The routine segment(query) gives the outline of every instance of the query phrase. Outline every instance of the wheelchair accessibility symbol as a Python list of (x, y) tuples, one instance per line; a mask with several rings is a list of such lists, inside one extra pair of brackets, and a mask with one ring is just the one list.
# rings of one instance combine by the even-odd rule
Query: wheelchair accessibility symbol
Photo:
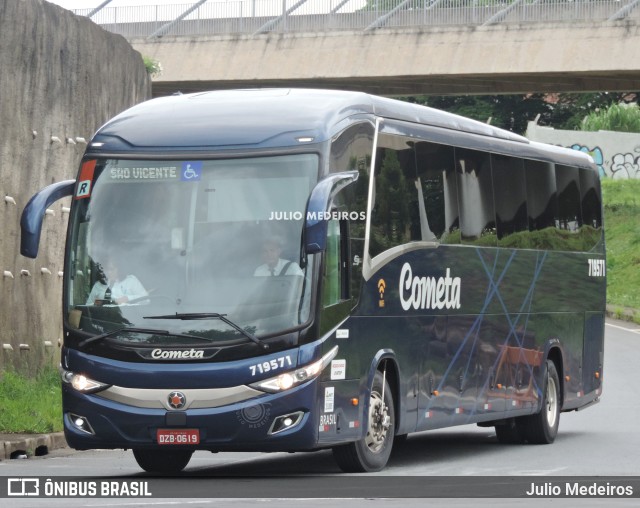
[(181, 174), (181, 181), (199, 181), (201, 178), (202, 165), (202, 161), (186, 161), (182, 163)]

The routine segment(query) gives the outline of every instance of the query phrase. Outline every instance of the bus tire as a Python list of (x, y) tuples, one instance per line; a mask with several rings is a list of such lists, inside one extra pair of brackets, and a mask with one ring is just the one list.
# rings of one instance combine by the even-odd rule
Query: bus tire
[(517, 418), (511, 418), (498, 425), (495, 425), (495, 430), (498, 441), (503, 444), (522, 444), (525, 440), (524, 431), (522, 423)]
[(542, 407), (540, 412), (522, 418), (524, 435), (527, 441), (532, 444), (549, 444), (553, 442), (557, 436), (559, 424), (561, 404), (559, 378), (555, 364), (552, 360), (547, 359), (546, 364), (546, 372), (544, 378), (544, 384), (542, 392)]
[(169, 474), (181, 472), (187, 465), (193, 453), (193, 450), (168, 450), (146, 449), (133, 449), (134, 457), (139, 466), (147, 472)]
[[(349, 444), (333, 447), (333, 456), (343, 472), (370, 472), (379, 471), (385, 467), (392, 450), (395, 432), (395, 423), (394, 402), (390, 387), (379, 370), (374, 377), (370, 397), (367, 433), (363, 439)], [(383, 386), (384, 384), (384, 401), (382, 401)]]

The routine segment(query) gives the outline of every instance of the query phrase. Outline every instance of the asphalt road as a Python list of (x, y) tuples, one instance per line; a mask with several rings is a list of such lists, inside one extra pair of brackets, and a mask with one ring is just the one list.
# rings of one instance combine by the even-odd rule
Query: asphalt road
[[(275, 499), (282, 506), (325, 506), (330, 503), (357, 507), (367, 503), (384, 502), (385, 506), (425, 506), (425, 499), (407, 500), (397, 499), (430, 484), (436, 493), (437, 482), (453, 496), (468, 495), (473, 498), (474, 484), (486, 496), (493, 484), (498, 491), (508, 477), (527, 491), (531, 482), (544, 485), (567, 476), (599, 476), (616, 477), (622, 482), (635, 474), (634, 492), (640, 493), (640, 402), (637, 389), (640, 384), (640, 326), (608, 320), (606, 328), (603, 395), (600, 403), (583, 411), (561, 414), (559, 435), (553, 445), (503, 445), (498, 443), (492, 428), (465, 426), (411, 435), (405, 444), (395, 450), (387, 467), (382, 472), (363, 475), (342, 475), (328, 451), (294, 454), (220, 453), (196, 452), (181, 479), (166, 479), (167, 485), (175, 485), (178, 497), (182, 491), (185, 498), (159, 499), (12, 499), (11, 506), (206, 506), (250, 506)], [(0, 462), (0, 476), (23, 477), (54, 477), (67, 476), (141, 480), (150, 479), (138, 467), (129, 451), (95, 451), (77, 452), (63, 448), (43, 457)], [(442, 499), (428, 504), (452, 506), (510, 506), (539, 501), (564, 506), (640, 506), (640, 497), (633, 499), (474, 499)], [(233, 499), (239, 493), (247, 499)], [(190, 498), (193, 493), (205, 499)]]

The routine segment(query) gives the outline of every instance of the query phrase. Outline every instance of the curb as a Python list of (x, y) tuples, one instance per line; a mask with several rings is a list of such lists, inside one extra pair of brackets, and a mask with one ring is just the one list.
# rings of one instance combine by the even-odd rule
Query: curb
[(612, 319), (614, 319), (631, 322), (637, 322), (634, 320), (640, 317), (640, 311), (636, 309), (629, 308), (612, 305), (606, 305), (606, 316)]
[(21, 452), (29, 457), (46, 455), (52, 450), (68, 447), (63, 432), (57, 432), (59, 433), (27, 435), (23, 434), (18, 434), (14, 436), (5, 434), (0, 437), (0, 460), (12, 459), (11, 455), (17, 452)]

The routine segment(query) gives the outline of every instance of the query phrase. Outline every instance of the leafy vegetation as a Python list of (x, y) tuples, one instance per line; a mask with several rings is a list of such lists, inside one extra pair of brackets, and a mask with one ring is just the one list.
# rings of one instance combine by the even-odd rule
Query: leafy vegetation
[(635, 309), (640, 309), (640, 220), (640, 180), (603, 180), (603, 194), (606, 235), (608, 291), (607, 300), (609, 304)]
[(0, 412), (0, 432), (11, 433), (44, 433), (62, 431), (61, 390), (60, 378), (56, 368), (50, 365), (45, 367), (33, 378), (28, 378), (23, 374), (19, 374), (9, 369), (0, 374), (0, 393), (11, 395), (3, 397), (3, 406)]
[(580, 126), (583, 131), (594, 131), (603, 130), (634, 133), (640, 133), (640, 107), (636, 104), (612, 104), (607, 108), (589, 113)]
[(598, 92), (594, 93), (532, 94), (480, 96), (423, 96), (405, 97), (404, 100), (425, 105), (485, 122), (489, 121), (493, 125), (522, 135), (526, 130), (528, 121), (532, 121), (539, 115), (538, 124), (552, 127), (556, 129), (579, 130), (585, 117), (594, 111), (604, 111), (612, 104), (627, 103), (637, 100), (638, 94)]
[(163, 70), (162, 66), (160, 62), (150, 57), (143, 56), (143, 61), (148, 74), (152, 77), (156, 77), (160, 75)]
[(534, 120), (538, 114), (541, 119), (540, 124), (544, 126), (544, 120), (552, 115), (553, 105), (546, 102), (543, 94), (523, 95), (468, 96), (423, 96), (404, 98), (406, 100), (470, 118), (521, 134), (525, 132), (528, 121)]

